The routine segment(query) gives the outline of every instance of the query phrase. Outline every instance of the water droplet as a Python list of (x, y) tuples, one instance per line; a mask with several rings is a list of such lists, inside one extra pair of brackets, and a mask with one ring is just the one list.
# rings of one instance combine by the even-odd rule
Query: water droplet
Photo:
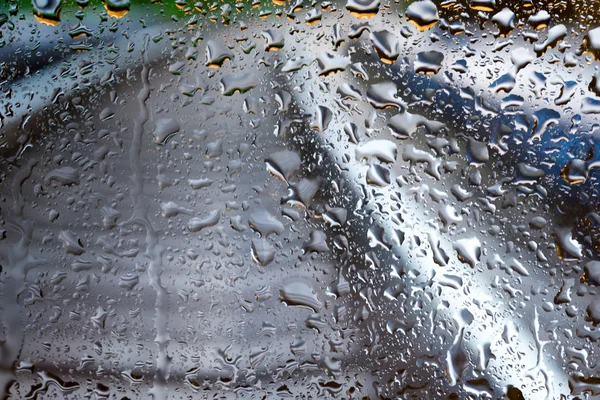
[(189, 220), (187, 225), (188, 229), (192, 232), (197, 232), (203, 229), (217, 225), (220, 219), (220, 212), (217, 210), (212, 210), (206, 217), (202, 218), (195, 217)]
[(413, 23), (421, 32), (431, 28), (439, 21), (438, 10), (436, 4), (429, 0), (411, 2), (406, 11), (406, 16), (407, 20)]
[(244, 93), (257, 86), (258, 82), (255, 78), (253, 74), (249, 73), (244, 74), (236, 75), (228, 75), (223, 77), (221, 81), (222, 93), (228, 97), (236, 92)]
[(260, 209), (253, 212), (250, 216), (248, 221), (251, 228), (260, 233), (261, 237), (265, 238), (274, 233), (279, 235), (283, 233), (284, 229), (284, 226), (281, 222), (265, 209)]
[(165, 144), (172, 135), (178, 132), (181, 128), (179, 122), (172, 118), (159, 118), (155, 123), (154, 142), (161, 145)]
[(213, 40), (208, 40), (206, 46), (206, 59), (205, 64), (210, 67), (215, 68), (221, 67), (226, 60), (230, 60), (234, 58), (233, 52), (223, 45)]
[(316, 293), (310, 284), (302, 279), (292, 279), (284, 283), (280, 291), (280, 300), (289, 306), (303, 307), (308, 309), (313, 312), (319, 312), (323, 306), (323, 304), (318, 298)]
[(380, 0), (347, 0), (346, 7), (354, 15), (360, 18), (363, 18), (375, 16), (378, 13), (380, 5)]
[(288, 181), (293, 175), (301, 166), (301, 160), (297, 153), (290, 151), (279, 151), (271, 154), (266, 160), (268, 171), (283, 181)]
[(454, 242), (454, 248), (457, 252), (459, 257), (463, 262), (468, 263), (471, 267), (475, 268), (477, 262), (479, 262), (481, 254), (481, 243), (478, 238), (474, 237), (467, 238), (459, 239)]
[(436, 74), (441, 68), (444, 57), (443, 53), (433, 50), (431, 51), (427, 51), (421, 52), (417, 54), (414, 66), (417, 73), (432, 74)]
[(258, 264), (262, 266), (266, 266), (274, 260), (276, 251), (274, 247), (265, 239), (252, 239), (252, 257)]
[(326, 75), (332, 73), (345, 70), (350, 63), (350, 57), (337, 54), (332, 54), (325, 52), (321, 52), (317, 57), (318, 75)]
[(35, 14), (39, 21), (49, 25), (55, 25), (59, 20), (59, 16), (61, 8), (62, 2), (61, 0), (33, 0), (32, 4)]
[(373, 45), (379, 56), (380, 60), (387, 64), (393, 63), (398, 57), (400, 53), (400, 44), (398, 38), (391, 32), (386, 30), (382, 31), (376, 31), (371, 33), (371, 41)]

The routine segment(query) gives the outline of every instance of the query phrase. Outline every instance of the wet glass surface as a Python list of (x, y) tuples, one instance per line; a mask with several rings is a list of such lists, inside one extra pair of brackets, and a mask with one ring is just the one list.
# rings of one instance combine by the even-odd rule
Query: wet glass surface
[(598, 196), (600, 85), (600, 36), (598, 4), (589, 2), (513, 2), (496, 0), (396, 1), (365, 0), (224, 2), (96, 0), (37, 0), (2, 3), (0, 16), (0, 399), (226, 399), (327, 398), (366, 399), (585, 399), (600, 396), (600, 248)]

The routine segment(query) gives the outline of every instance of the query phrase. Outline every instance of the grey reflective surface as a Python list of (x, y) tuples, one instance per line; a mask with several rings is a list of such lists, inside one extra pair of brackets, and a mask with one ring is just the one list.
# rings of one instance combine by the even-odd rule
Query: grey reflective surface
[(0, 397), (19, 398), (332, 398), (592, 398), (600, 392), (597, 369), (600, 314), (596, 174), (596, 79), (594, 6), (554, 4), (433, 3), (426, 0), (413, 3), (351, 2), (216, 5), (131, 5), (128, 11), (105, 11), (100, 3), (80, 9), (63, 6), (60, 23), (51, 27), (42, 24), (39, 10), (10, 12), (3, 28), (3, 142), (0, 175), (2, 332)]

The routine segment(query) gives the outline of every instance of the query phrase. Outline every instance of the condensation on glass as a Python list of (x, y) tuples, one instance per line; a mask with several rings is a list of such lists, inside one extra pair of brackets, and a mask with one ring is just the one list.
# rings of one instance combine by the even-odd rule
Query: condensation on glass
[(228, 1), (35, 0), (2, 2), (0, 16), (0, 399), (230, 399), (327, 398), (362, 399), (585, 399), (600, 396), (600, 223), (598, 173), (600, 162), (600, 27), (598, 3), (583, 1), (426, 0)]

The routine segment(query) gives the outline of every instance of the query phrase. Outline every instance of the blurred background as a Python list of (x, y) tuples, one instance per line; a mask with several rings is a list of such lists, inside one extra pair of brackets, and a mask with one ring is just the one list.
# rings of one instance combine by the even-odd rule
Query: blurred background
[(580, 2), (436, 1), (265, 1), (245, 2), (33, 0), (2, 3), (0, 21), (0, 398), (131, 399), (262, 398), (429, 399), (583, 399), (600, 397), (598, 340), (600, 319), (598, 237), (597, 145), (600, 84), (596, 59), (600, 45), (597, 4)]

